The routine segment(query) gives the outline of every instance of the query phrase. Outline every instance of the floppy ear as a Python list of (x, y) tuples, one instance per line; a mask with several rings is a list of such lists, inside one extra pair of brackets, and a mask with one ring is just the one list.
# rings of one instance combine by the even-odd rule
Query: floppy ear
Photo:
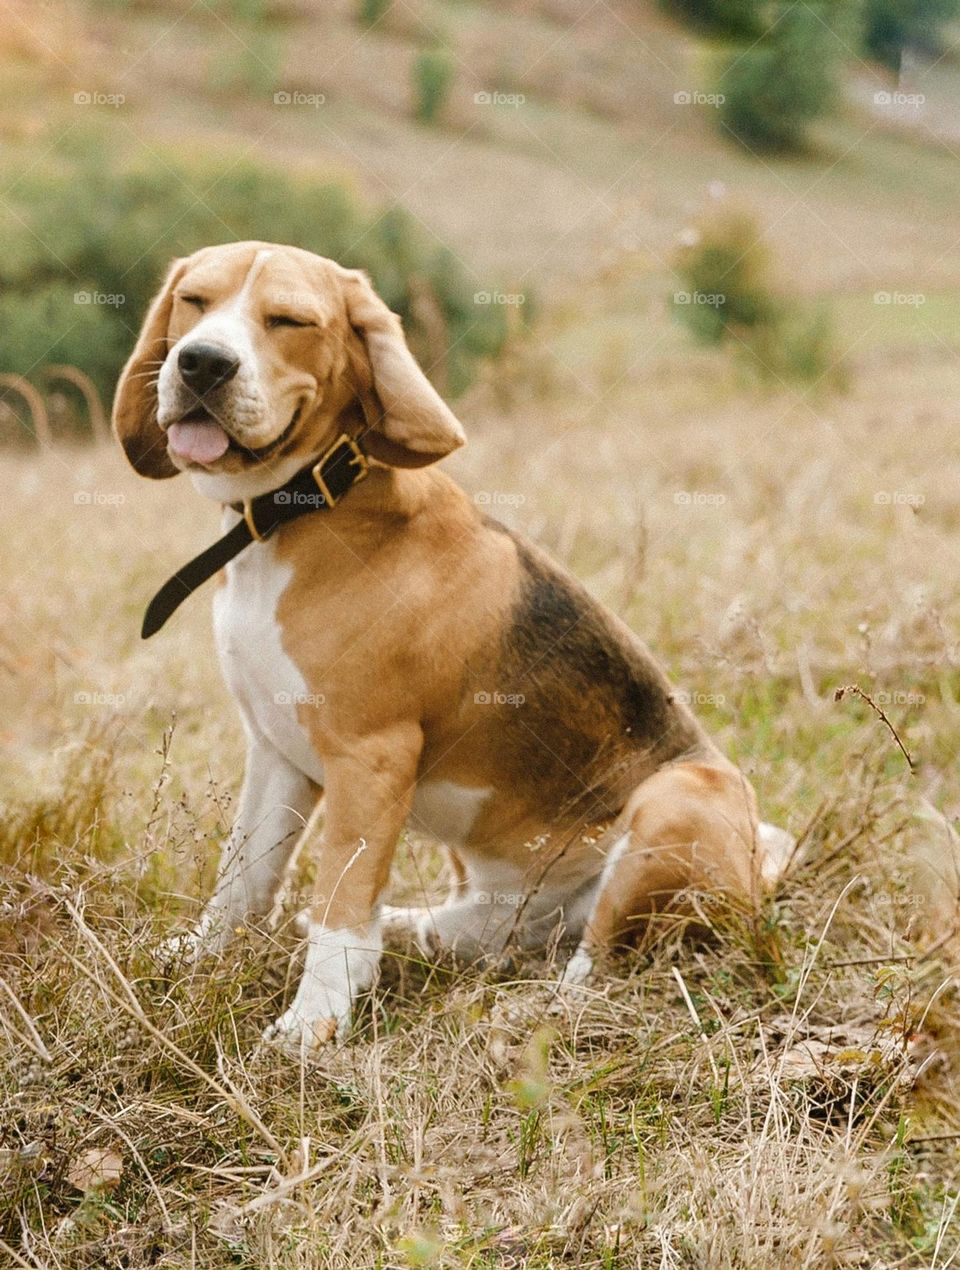
[(160, 291), (151, 303), (135, 347), (121, 374), (115, 394), (112, 415), (113, 429), (131, 464), (140, 475), (154, 479), (165, 479), (180, 473), (167, 455), (165, 437), (157, 422), (157, 380), (162, 363), (167, 353), (167, 332), (173, 301), (173, 289), (184, 271), (186, 260), (175, 260), (169, 270)]
[(362, 438), (371, 456), (394, 467), (420, 467), (437, 461), (465, 443), (466, 438), (460, 423), (431, 384), (407, 346), (400, 320), (375, 292), (367, 276), (361, 271), (343, 270), (348, 319), (364, 346), (370, 375), (361, 374), (360, 394), (368, 427)]

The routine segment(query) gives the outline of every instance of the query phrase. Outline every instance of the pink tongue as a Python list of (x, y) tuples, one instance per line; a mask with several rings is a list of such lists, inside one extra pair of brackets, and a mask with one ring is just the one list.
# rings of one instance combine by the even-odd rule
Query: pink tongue
[(223, 456), (229, 445), (229, 439), (226, 433), (218, 424), (211, 422), (186, 422), (182, 421), (171, 424), (167, 432), (169, 447), (177, 456), (208, 465)]

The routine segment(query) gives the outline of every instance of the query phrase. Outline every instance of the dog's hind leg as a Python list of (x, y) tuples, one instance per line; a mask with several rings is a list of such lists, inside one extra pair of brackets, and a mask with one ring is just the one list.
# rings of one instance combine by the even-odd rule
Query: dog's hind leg
[(581, 982), (589, 976), (598, 953), (645, 928), (652, 931), (655, 916), (690, 914), (689, 897), (698, 892), (722, 897), (741, 911), (755, 911), (762, 889), (763, 844), (758, 840), (755, 798), (751, 787), (733, 765), (712, 757), (703, 761), (688, 761), (660, 769), (635, 789), (620, 818), (620, 833), (611, 847), (579, 946), (565, 968), (563, 982)]

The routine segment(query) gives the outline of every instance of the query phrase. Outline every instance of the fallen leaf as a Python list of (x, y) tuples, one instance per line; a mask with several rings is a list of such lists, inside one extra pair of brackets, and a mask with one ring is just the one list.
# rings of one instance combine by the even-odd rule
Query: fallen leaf
[(67, 1172), (67, 1180), (77, 1190), (85, 1193), (93, 1191), (112, 1190), (118, 1186), (122, 1176), (123, 1168), (122, 1158), (116, 1150), (109, 1148), (94, 1148), (84, 1152), (73, 1160)]

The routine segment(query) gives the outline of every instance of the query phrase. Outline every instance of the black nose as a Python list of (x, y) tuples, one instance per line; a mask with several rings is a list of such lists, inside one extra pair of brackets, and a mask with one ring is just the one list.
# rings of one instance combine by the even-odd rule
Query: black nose
[(198, 341), (184, 346), (178, 355), (178, 364), (180, 375), (189, 388), (199, 396), (205, 395), (228, 381), (236, 374), (239, 367), (239, 360), (233, 357), (214, 345)]

